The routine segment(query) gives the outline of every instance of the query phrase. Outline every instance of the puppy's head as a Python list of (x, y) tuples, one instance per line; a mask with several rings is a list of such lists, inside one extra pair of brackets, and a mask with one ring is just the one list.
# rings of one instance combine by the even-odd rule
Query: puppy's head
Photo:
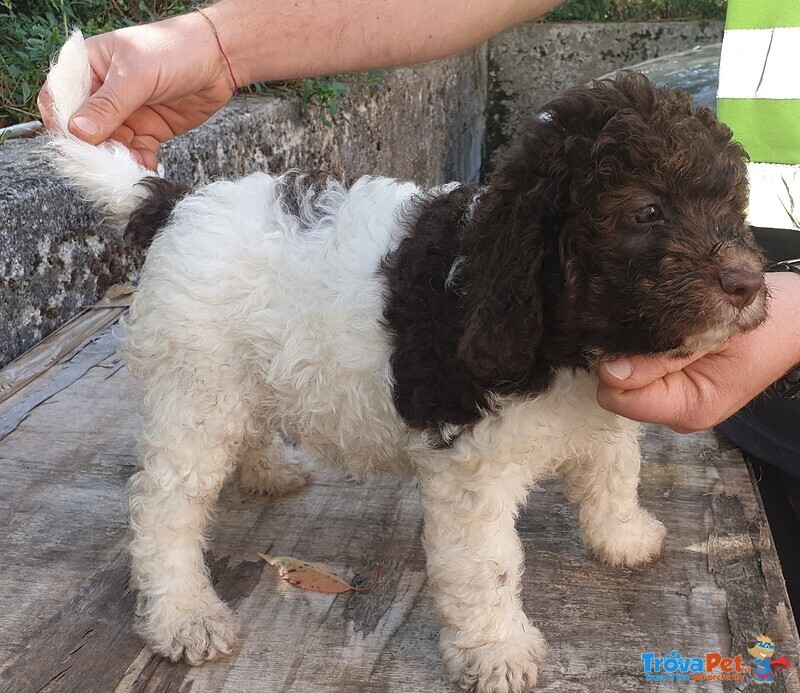
[(764, 261), (745, 222), (747, 191), (745, 153), (708, 108), (694, 108), (689, 94), (673, 89), (655, 89), (643, 75), (627, 72), (588, 87), (572, 89), (550, 103), (524, 126), (520, 136), (492, 177), (476, 211), (465, 270), (472, 293), (459, 355), (476, 375), (483, 377), (528, 373), (539, 354), (552, 363), (576, 362), (576, 357), (689, 352), (716, 347), (737, 332), (754, 328), (764, 319), (766, 296), (762, 275)]

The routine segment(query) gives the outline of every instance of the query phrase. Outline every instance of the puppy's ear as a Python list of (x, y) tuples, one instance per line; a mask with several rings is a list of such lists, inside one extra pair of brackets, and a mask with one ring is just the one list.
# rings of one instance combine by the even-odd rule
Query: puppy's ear
[(487, 189), (479, 200), (474, 218), (466, 230), (464, 263), (466, 312), (464, 328), (458, 347), (458, 356), (473, 375), (482, 380), (507, 383), (522, 379), (531, 373), (543, 335), (542, 292), (542, 271), (544, 258), (550, 247), (557, 242), (558, 231), (564, 218), (567, 169), (564, 154), (563, 129), (545, 116), (527, 121), (519, 137), (497, 169), (489, 178)]
[[(547, 104), (537, 116), (526, 121), (513, 145), (488, 181), (488, 189), (480, 201), (472, 224), (467, 228), (465, 269), (467, 311), (457, 355), (475, 377), (496, 382), (515, 382), (531, 374), (543, 336), (543, 290), (552, 285), (559, 290), (565, 220), (592, 197), (598, 168), (598, 147), (603, 141), (603, 133), (629, 111), (647, 119), (658, 104), (656, 91), (643, 75), (627, 72), (612, 80), (597, 81), (590, 87), (574, 87)], [(610, 163), (627, 176), (623, 161)], [(618, 139), (606, 137), (608, 143), (618, 150)]]

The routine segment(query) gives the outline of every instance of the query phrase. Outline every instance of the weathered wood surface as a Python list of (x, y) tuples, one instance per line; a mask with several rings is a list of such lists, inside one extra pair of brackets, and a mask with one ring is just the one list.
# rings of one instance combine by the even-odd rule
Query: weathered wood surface
[[(97, 693), (211, 692), (330, 693), (394, 692), (431, 693), (451, 690), (436, 649), (437, 626), (420, 546), (421, 517), (413, 482), (383, 479), (360, 485), (321, 471), (312, 486), (297, 495), (274, 500), (245, 497), (232, 486), (224, 492), (208, 556), (222, 596), (235, 605), (243, 626), (242, 642), (234, 656), (194, 668), (153, 657), (132, 632), (122, 495), (135, 465), (137, 387), (114, 354), (114, 326), (107, 326), (0, 403), (0, 600), (0, 690)], [(550, 656), (540, 684), (544, 691), (723, 691), (756, 689), (752, 679), (742, 683), (644, 683), (641, 652), (745, 655), (745, 642), (767, 627), (781, 638), (777, 650), (798, 665), (798, 642), (770, 534), (745, 464), (736, 450), (722, 449), (710, 433), (684, 437), (654, 427), (646, 435), (642, 501), (666, 523), (669, 533), (663, 558), (643, 570), (615, 570), (596, 563), (580, 543), (575, 522), (559, 481), (534, 489), (518, 526), (527, 549), (523, 599), (528, 613), (550, 641)], [(346, 576), (369, 575), (376, 560), (383, 564), (382, 580), (372, 592), (329, 596), (300, 591), (282, 582), (257, 556), (260, 551), (326, 562)], [(782, 673), (778, 684), (757, 689), (800, 692), (797, 674)]]

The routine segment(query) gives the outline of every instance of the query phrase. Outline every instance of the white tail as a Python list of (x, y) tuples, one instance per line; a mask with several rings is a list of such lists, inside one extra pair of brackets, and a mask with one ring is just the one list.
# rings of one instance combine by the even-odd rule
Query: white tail
[(144, 186), (137, 185), (143, 178), (154, 175), (151, 171), (137, 164), (127, 149), (121, 143), (110, 141), (96, 147), (82, 141), (68, 131), (69, 121), (81, 105), (89, 98), (91, 82), (91, 69), (83, 37), (80, 31), (75, 30), (60, 51), (58, 58), (48, 74), (47, 82), (60, 132), (51, 133), (52, 141), (57, 151), (56, 164), (63, 176), (81, 190), (88, 201), (120, 220), (125, 220), (136, 207), (149, 194)]

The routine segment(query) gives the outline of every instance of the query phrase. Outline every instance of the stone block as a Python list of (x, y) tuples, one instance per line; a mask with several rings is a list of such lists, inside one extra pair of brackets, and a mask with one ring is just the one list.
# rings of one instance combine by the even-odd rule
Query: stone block
[(541, 107), (559, 93), (572, 86), (584, 83), (618, 69), (661, 56), (722, 41), (723, 22), (697, 22), (667, 21), (663, 22), (583, 23), (553, 23), (531, 22), (516, 26), (489, 41), (488, 65), (489, 79), (489, 101), (487, 107), (487, 139), (485, 150), (490, 153), (487, 163), (489, 169), (517, 130), (522, 119), (537, 112)]

